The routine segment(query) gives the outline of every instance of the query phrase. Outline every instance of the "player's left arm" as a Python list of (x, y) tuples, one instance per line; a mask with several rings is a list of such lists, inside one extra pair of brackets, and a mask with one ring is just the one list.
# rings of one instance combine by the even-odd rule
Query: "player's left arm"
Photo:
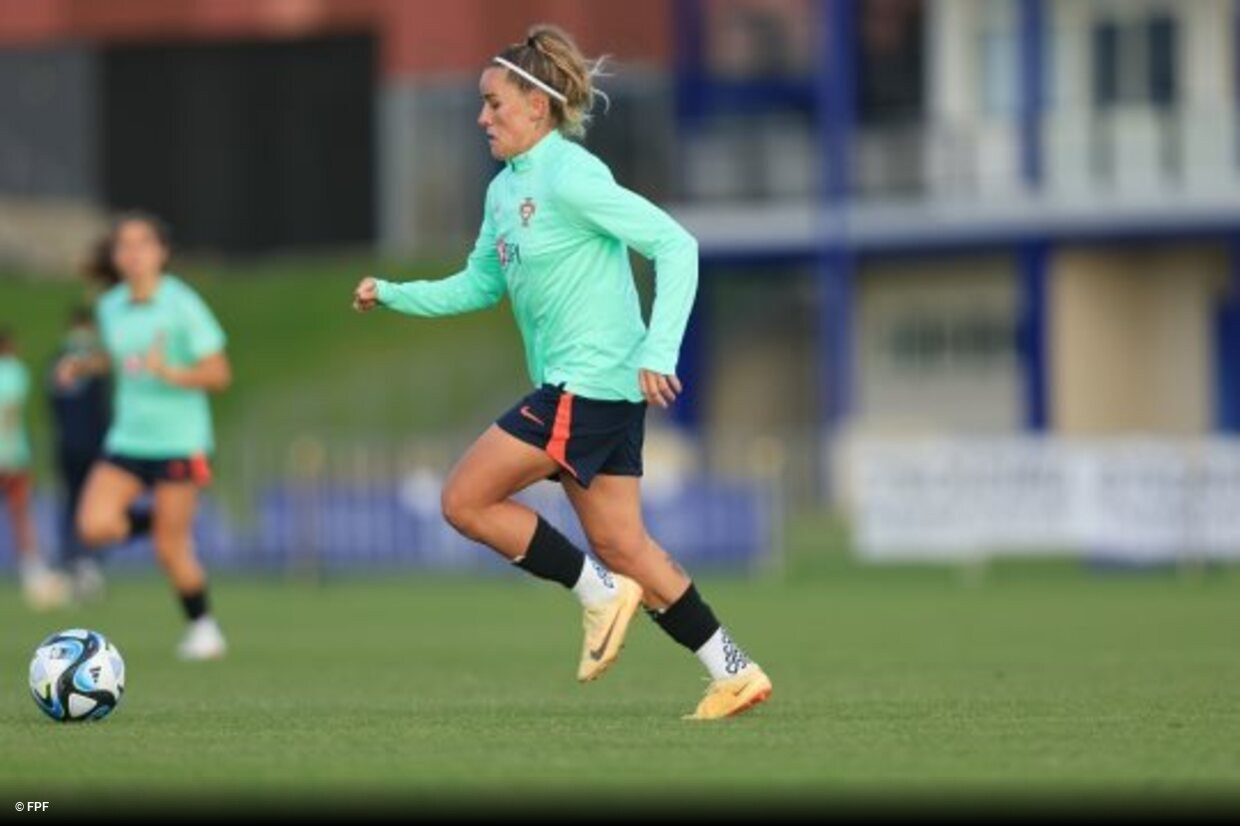
[(146, 369), (162, 381), (181, 388), (220, 392), (228, 388), (232, 380), (231, 364), (225, 351), (226, 336), (214, 315), (197, 294), (190, 294), (183, 303), (182, 323), (192, 361), (185, 365), (170, 364), (166, 357), (166, 340), (161, 333), (146, 354)]
[(655, 264), (655, 294), (649, 324), (639, 357), (639, 381), (643, 394), (650, 403), (666, 408), (682, 390), (676, 371), (679, 349), (694, 301), (698, 282), (698, 246), (696, 240), (667, 213), (643, 197), (619, 185), (602, 163), (581, 163), (557, 177), (556, 192), (567, 212), (588, 227), (618, 239)]

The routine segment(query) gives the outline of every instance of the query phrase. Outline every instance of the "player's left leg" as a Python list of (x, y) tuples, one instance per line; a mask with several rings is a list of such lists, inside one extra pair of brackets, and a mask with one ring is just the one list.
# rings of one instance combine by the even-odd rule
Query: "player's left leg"
[(209, 611), (206, 573), (197, 556), (192, 533), (192, 526), (198, 500), (198, 486), (190, 481), (163, 482), (155, 484), (153, 498), (153, 519), (151, 536), (157, 558), (178, 595), (189, 626), (178, 648), (178, 654), (182, 659), (197, 660), (213, 659), (223, 656), (226, 651), (226, 644), (220, 629)]
[(96, 457), (90, 453), (70, 452), (58, 454), (57, 463), (62, 489), (60, 536), (61, 543), (60, 554), (61, 567), (68, 575), (74, 597), (79, 600), (99, 600), (104, 596), (105, 584), (103, 572), (96, 553), (90, 553), (79, 538), (76, 528), (76, 517), (88, 477)]
[(698, 592), (690, 578), (647, 533), (641, 514), (639, 476), (598, 474), (587, 488), (568, 476), (563, 479), (564, 488), (580, 520), (591, 547), (608, 568), (633, 579), (643, 588), (645, 603), (655, 622), (674, 640), (695, 653), (711, 675), (711, 686), (691, 717), (695, 719), (715, 719), (735, 715), (769, 698), (772, 684), (766, 674), (732, 640)]
[(640, 588), (629, 579), (617, 577), (587, 557), (538, 513), (511, 498), (518, 492), (553, 473), (558, 466), (546, 452), (519, 439), (494, 424), (478, 438), (452, 470), (443, 488), (442, 505), (445, 519), (461, 534), (489, 546), (514, 564), (538, 578), (559, 583), (573, 592), (584, 608), (584, 635), (577, 676), (580, 681), (597, 679), (616, 658), (630, 620), (640, 604)]
[(19, 564), (19, 571), (26, 600), (34, 610), (46, 610), (63, 605), (69, 597), (68, 583), (59, 573), (50, 568), (40, 552), (32, 510), (30, 473), (23, 471), (10, 474), (0, 474), (0, 497), (5, 498)]

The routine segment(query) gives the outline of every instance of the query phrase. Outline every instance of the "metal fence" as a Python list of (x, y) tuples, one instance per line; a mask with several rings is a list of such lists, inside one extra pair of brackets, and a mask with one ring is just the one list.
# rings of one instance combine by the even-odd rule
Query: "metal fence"
[[(217, 568), (332, 572), (402, 568), (438, 570), (486, 569), (494, 555), (458, 534), (441, 519), (440, 490), (453, 461), (467, 444), (467, 437), (400, 439), (309, 432), (243, 439), (222, 449), (216, 460), (217, 480), (203, 498), (195, 529), (199, 551), (210, 566)], [(778, 562), (783, 518), (782, 484), (769, 466), (729, 470), (702, 460), (702, 443), (669, 433), (653, 432), (648, 447), (642, 511), (649, 531), (684, 564), (692, 568), (745, 572)], [(569, 504), (557, 484), (542, 481), (518, 496), (583, 547), (587, 544)], [(62, 514), (53, 488), (43, 484), (35, 504), (43, 547), (54, 557), (60, 542)], [(108, 552), (109, 566), (122, 568), (150, 564), (149, 548), (140, 540)], [(0, 566), (12, 567), (15, 560), (8, 531), (0, 529)], [(753, 457), (762, 458), (762, 442), (746, 446)]]

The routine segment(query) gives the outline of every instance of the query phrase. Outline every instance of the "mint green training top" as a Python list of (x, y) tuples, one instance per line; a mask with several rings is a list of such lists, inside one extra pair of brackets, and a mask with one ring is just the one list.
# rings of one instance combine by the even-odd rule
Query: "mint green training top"
[[(679, 347), (694, 299), (698, 277), (697, 245), (693, 237), (661, 209), (616, 183), (606, 165), (586, 149), (552, 131), (528, 151), (509, 160), (488, 186), (482, 227), (465, 269), (445, 279), (402, 283), (378, 281), (378, 302), (391, 309), (416, 316), (446, 316), (492, 307), (507, 293), (523, 340), (528, 371), (534, 385), (563, 383), (571, 393), (593, 399), (643, 401), (638, 382), (639, 367), (670, 375), (676, 370)], [(649, 328), (644, 324), (628, 256), (630, 247), (656, 263), (655, 295)]]
[(164, 274), (154, 294), (146, 302), (133, 301), (128, 284), (119, 284), (100, 297), (96, 311), (103, 344), (111, 358), (115, 380), (113, 420), (105, 440), (106, 452), (129, 457), (147, 459), (188, 457), (213, 450), (212, 426), (207, 393), (203, 390), (177, 387), (153, 376), (144, 367), (145, 357), (159, 335), (163, 335), (165, 362), (173, 367), (188, 367), (224, 349), (225, 334), (210, 310), (195, 290), (177, 277)]
[(24, 421), (24, 410), (30, 383), (28, 372), (22, 362), (12, 355), (0, 356), (0, 472), (25, 470), (30, 464), (31, 452)]

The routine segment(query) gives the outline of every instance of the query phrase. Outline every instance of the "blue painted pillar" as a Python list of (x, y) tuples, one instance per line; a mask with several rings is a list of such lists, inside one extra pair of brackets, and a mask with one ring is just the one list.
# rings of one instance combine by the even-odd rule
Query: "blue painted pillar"
[[(683, 152), (686, 147), (684, 143), (701, 124), (706, 112), (705, 94), (706, 72), (703, 49), (704, 18), (701, 0), (674, 0), (672, 11), (675, 46), (675, 110)], [(707, 352), (707, 317), (708, 266), (703, 262), (697, 298), (682, 341), (677, 368), (685, 390), (671, 409), (671, 420), (685, 427), (694, 428), (701, 424), (709, 367)]]
[[(1025, 425), (1030, 431), (1041, 432), (1050, 427), (1048, 315), (1049, 245), (1043, 238), (1021, 242), (1016, 251), (1020, 298), (1020, 315), (1018, 347), (1024, 385)], [(1044, 0), (1019, 0), (1018, 107), (1021, 179), (1030, 192), (1041, 188), (1044, 171), (1042, 124), (1045, 98), (1046, 12)]]
[(821, 32), (820, 56), (814, 80), (822, 169), (822, 196), (828, 205), (839, 205), (851, 192), (851, 146), (857, 121), (857, 5), (855, 0), (820, 0), (819, 9)]
[(853, 393), (853, 313), (856, 299), (854, 286), (856, 263), (856, 256), (848, 250), (821, 252), (818, 263), (819, 326), (818, 330), (820, 405), (822, 423), (830, 429), (842, 424), (852, 409)]
[[(1214, 422), (1217, 430), (1230, 434), (1240, 433), (1240, 233), (1232, 235), (1229, 240), (1229, 275), (1227, 289), (1215, 311), (1213, 335)], [(1232, 41), (1240, 46), (1240, 4), (1232, 12)], [(1238, 50), (1231, 67), (1233, 75), (1240, 70), (1240, 50)], [(1236, 102), (1240, 102), (1240, 90), (1237, 90)]]
[(1025, 422), (1026, 429), (1037, 432), (1045, 431), (1050, 425), (1048, 324), (1049, 244), (1041, 239), (1021, 242), (1016, 251), (1019, 288), (1018, 352), (1024, 386)]
[(703, 117), (705, 97), (704, 93), (705, 73), (703, 44), (704, 20), (701, 0), (675, 0), (673, 7), (673, 31), (675, 46), (674, 66), (675, 73), (676, 114), (681, 130), (695, 126)]
[(683, 384), (684, 390), (670, 410), (672, 420), (678, 424), (690, 428), (696, 428), (701, 424), (709, 376), (708, 337), (708, 301), (705, 293), (706, 279), (702, 278), (699, 283), (698, 295), (685, 331), (679, 354), (677, 373)]
[(1214, 322), (1214, 347), (1215, 425), (1218, 430), (1229, 433), (1240, 433), (1240, 235), (1232, 237), (1229, 247), (1229, 265), (1230, 269), (1228, 289), (1216, 310)]
[[(843, 214), (852, 195), (851, 145), (857, 128), (857, 42), (858, 37), (857, 0), (819, 0), (821, 36), (820, 59), (814, 79), (821, 161), (820, 196), (823, 225)], [(825, 235), (815, 263), (818, 292), (818, 377), (820, 388), (820, 420), (829, 430), (841, 424), (851, 411), (853, 382), (853, 321), (856, 256), (846, 239), (841, 247), (829, 242)]]
[(1036, 190), (1040, 185), (1043, 175), (1042, 132), (1041, 128), (1045, 94), (1045, 10), (1043, 0), (1019, 0), (1019, 69), (1018, 73), (1019, 83), (1018, 107), (1021, 172), (1022, 179), (1030, 190)]

